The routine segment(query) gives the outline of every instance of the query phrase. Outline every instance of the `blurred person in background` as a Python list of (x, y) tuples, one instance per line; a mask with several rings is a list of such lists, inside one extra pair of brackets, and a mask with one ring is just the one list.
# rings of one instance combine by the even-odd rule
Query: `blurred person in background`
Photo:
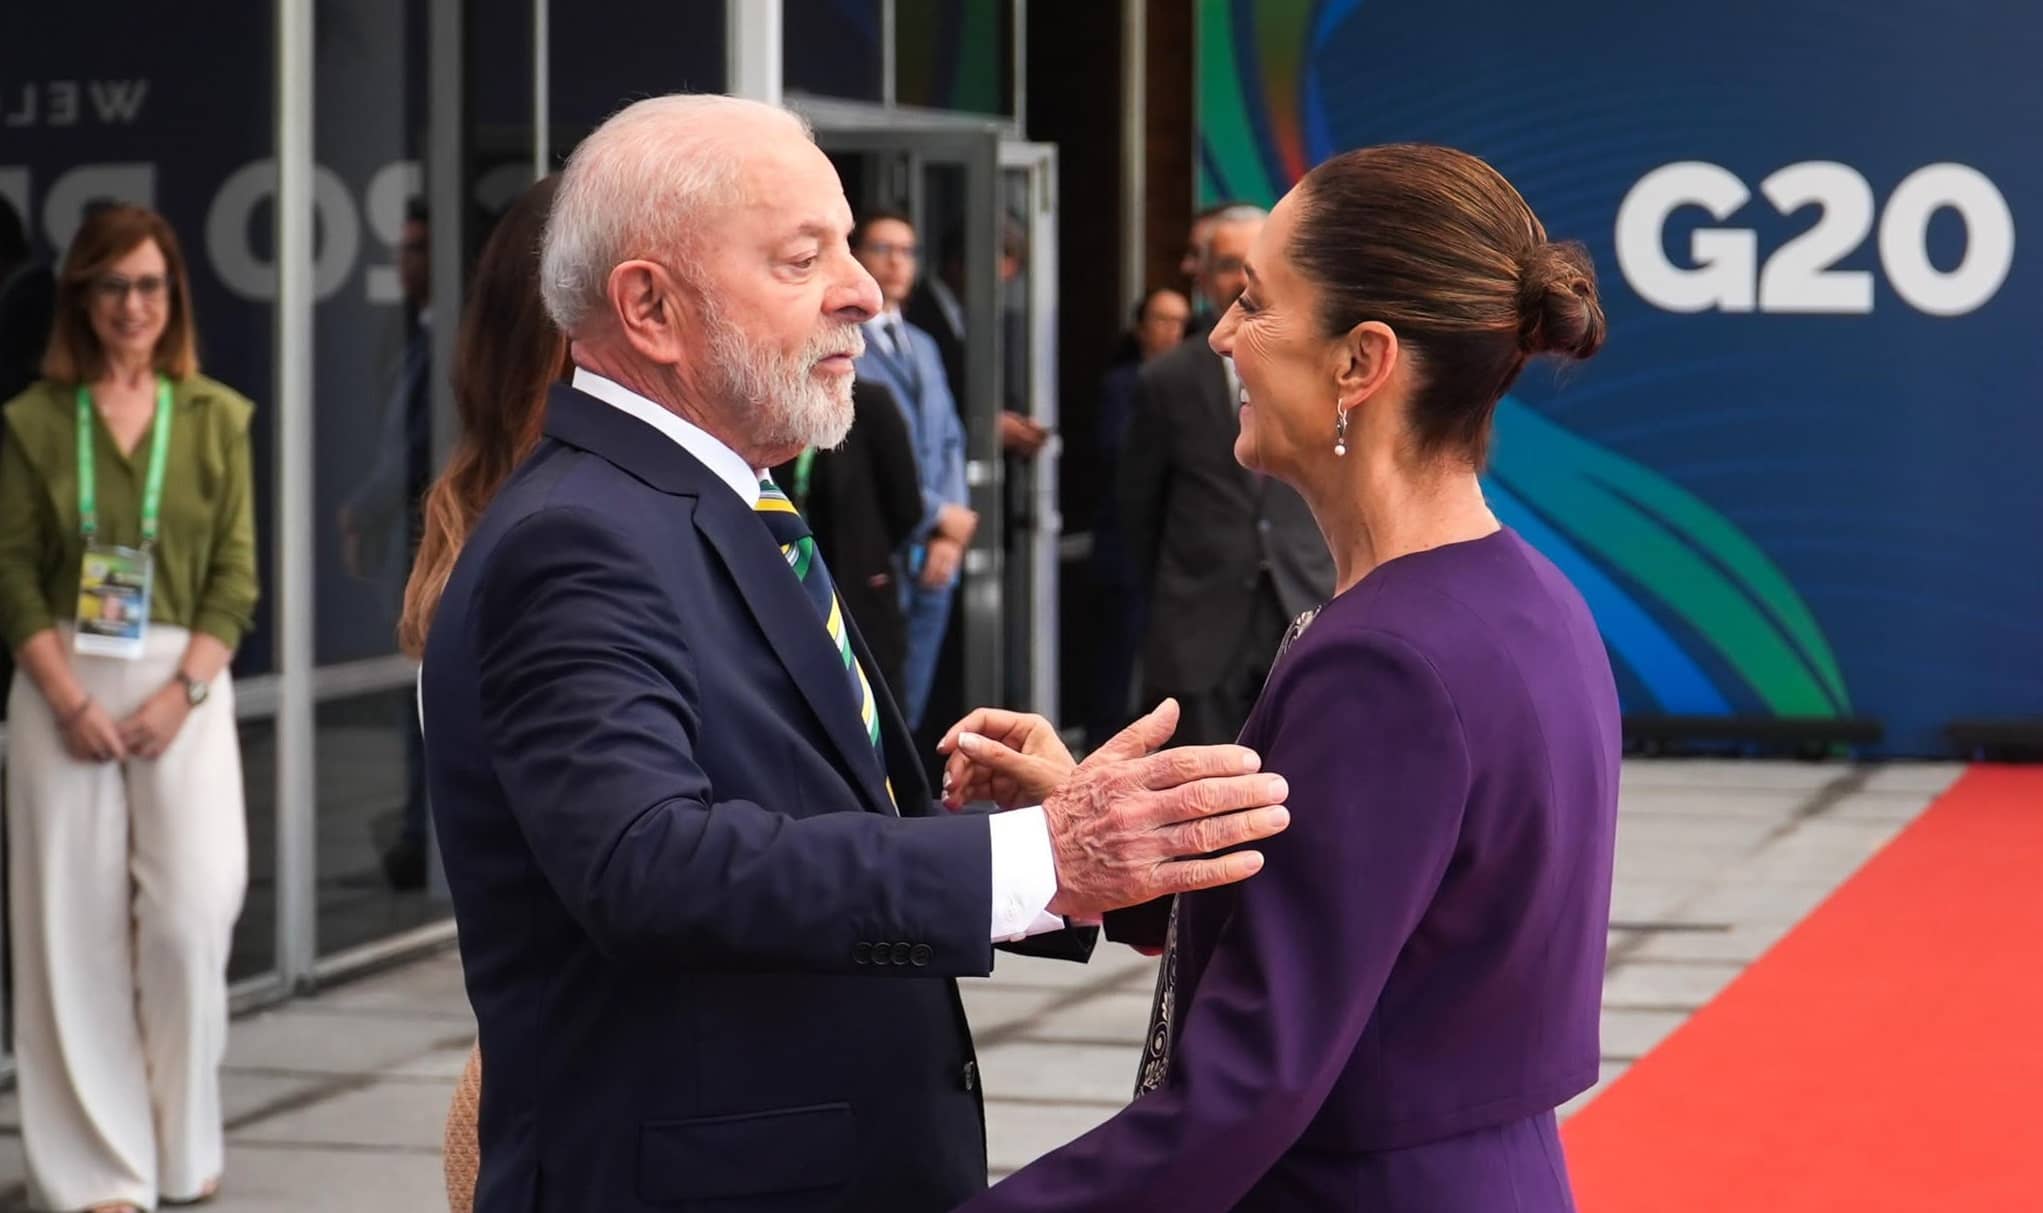
[[(34, 256), (30, 236), (19, 213), (5, 196), (0, 196), (0, 400), (10, 399), (32, 385), (41, 375), (40, 364), (48, 343), (54, 305), (55, 279), (50, 267)], [(0, 685), (6, 685), (13, 675), (12, 653), (0, 651)], [(0, 427), (0, 443), (5, 441), (4, 427)]]
[(1203, 336), (1210, 329), (1218, 316), (1200, 287), (1206, 248), (1216, 221), (1223, 214), (1244, 209), (1246, 204), (1234, 201), (1223, 201), (1203, 208), (1194, 214), (1188, 229), (1186, 246), (1177, 267), (1191, 302), (1192, 313), (1187, 335)]
[[(1140, 581), (1119, 522), (1116, 492), (1102, 493), (1094, 530), (1092, 566), (1098, 604), (1099, 648), (1087, 744), (1095, 747), (1132, 720), (1133, 677), (1144, 615)], [(1180, 291), (1159, 287), (1148, 292), (1137, 305), (1128, 341), (1135, 357), (1109, 371), (1102, 386), (1098, 431), (1102, 482), (1111, 487), (1117, 482), (1141, 366), (1183, 343), (1190, 318), (1190, 303)]]
[[(1179, 744), (1232, 742), (1256, 698), (1288, 620), (1328, 596), (1335, 568), (1323, 537), (1300, 495), (1285, 483), (1239, 464), (1233, 455), (1241, 388), (1233, 363), (1203, 340), (1187, 340), (1141, 367), (1119, 467), (1119, 515), (1127, 549), (1145, 591), (1147, 612), (1141, 656), (1146, 701), (1175, 697), (1182, 707)], [(1260, 208), (1236, 207), (1211, 217), (1199, 288), (1216, 315), (1230, 308), (1247, 283), (1245, 260), (1266, 218)]]
[(965, 554), (978, 524), (978, 515), (969, 506), (965, 475), (964, 431), (934, 337), (904, 318), (901, 309), (914, 290), (919, 271), (920, 249), (915, 229), (905, 214), (878, 210), (865, 216), (850, 235), (851, 251), (880, 287), (884, 309), (864, 324), (865, 351), (856, 362), (857, 379), (883, 384), (895, 398), (907, 423), (916, 455), (923, 507), (902, 559), (908, 582), (902, 594), (907, 633), (901, 704), (911, 729), (921, 728), (951, 616), (951, 606)]
[[(405, 339), (401, 361), (379, 416), (374, 456), (367, 472), (340, 508), (338, 520), (344, 568), (373, 586), (379, 608), (394, 625), (402, 618), (408, 572), (423, 525), (421, 511), (432, 463), (431, 417), (433, 388), (429, 211), (416, 199), (409, 205), (396, 254), (403, 305)], [(422, 736), (411, 705), (399, 706), (393, 726), (403, 739), (405, 759), (404, 801), (396, 813), (379, 821), (372, 831), (388, 839), (378, 843), (385, 879), (397, 891), (417, 891), (427, 885), (427, 813)]]
[[(248, 399), (199, 373), (189, 279), (177, 238), (158, 213), (120, 204), (89, 214), (70, 247), (57, 282), (55, 321), (39, 382), (7, 404), (0, 454), (0, 625), (19, 665), (9, 692), (8, 839), (16, 1068), (30, 1185), (52, 1208), (124, 1211), (210, 1198), (222, 1181), (223, 1133), (219, 1072), (227, 1035), (226, 963), (247, 880), (242, 768), (228, 663), (251, 621), (257, 596)], [(85, 589), (97, 595), (96, 626), (81, 616)]]
[[(1014, 352), (1026, 350), (1027, 304), (1024, 273), (1027, 266), (1027, 244), (1023, 225), (1010, 214), (1002, 217), (999, 268), (1001, 322), (1009, 354), (1003, 370), (1002, 405), (999, 421), (1002, 450), (1008, 456), (1031, 460), (1047, 442), (1050, 431), (1026, 415), (1025, 364)], [(963, 237), (954, 231), (944, 239), (936, 273), (921, 274), (901, 312), (908, 322), (927, 332), (936, 342), (954, 400), (966, 399), (965, 371), (967, 320), (960, 294), (965, 272)], [(961, 412), (961, 422), (969, 422), (969, 416)]]
[(55, 279), (49, 267), (33, 255), (32, 245), (23, 219), (8, 199), (0, 195), (0, 400), (10, 399), (32, 385), (41, 376), (40, 364), (47, 347), (54, 307)]
[[(539, 246), (558, 178), (551, 175), (529, 186), (498, 221), (479, 255), (462, 316), (455, 353), (453, 389), (460, 430), (447, 464), (424, 497), (422, 540), (405, 589), (399, 642), (406, 655), (420, 660), (442, 592), (470, 532), (505, 480), (539, 441), (547, 390), (569, 369), (567, 341), (549, 319), (538, 289)], [(480, 1162), (477, 1119), (481, 1081), (481, 1060), (478, 1048), (472, 1050), (449, 1112), (443, 1141), (443, 1161), (451, 1211), (469, 1213)]]

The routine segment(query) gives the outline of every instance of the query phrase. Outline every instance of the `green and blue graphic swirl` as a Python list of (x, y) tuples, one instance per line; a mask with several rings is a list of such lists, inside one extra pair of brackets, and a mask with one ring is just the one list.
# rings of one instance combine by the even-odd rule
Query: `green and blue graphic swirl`
[[(1499, 405), (1494, 459), (1484, 487), (1498, 517), (1555, 561), (1588, 601), (1614, 659), (1652, 704), (1628, 703), (1626, 708), (1683, 715), (1764, 714), (1800, 718), (1835, 718), (1851, 713), (1846, 683), (1821, 626), (1781, 569), (1744, 533), (1716, 509), (1659, 473), (1567, 430), (1522, 400), (1507, 396)], [(1312, 166), (1335, 152), (1317, 75), (1318, 52), (1335, 29), (1359, 10), (1362, 0), (1198, 0), (1198, 171), (1201, 202), (1236, 199), (1269, 205)]]

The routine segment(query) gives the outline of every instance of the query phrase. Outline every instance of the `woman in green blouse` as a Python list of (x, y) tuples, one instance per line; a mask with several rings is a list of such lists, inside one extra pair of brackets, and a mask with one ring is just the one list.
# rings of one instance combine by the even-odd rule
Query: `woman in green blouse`
[(44, 379), (5, 405), (0, 451), (0, 630), (18, 662), (8, 701), (7, 801), (16, 1059), (24, 1145), (33, 1186), (50, 1208), (121, 1211), (202, 1200), (218, 1191), (223, 1155), (219, 1076), (227, 1029), (226, 962), (247, 879), (243, 788), (228, 663), (251, 618), (257, 596), (247, 399), (198, 373), (188, 277), (175, 234), (157, 213), (123, 204), (88, 216), (63, 263)]

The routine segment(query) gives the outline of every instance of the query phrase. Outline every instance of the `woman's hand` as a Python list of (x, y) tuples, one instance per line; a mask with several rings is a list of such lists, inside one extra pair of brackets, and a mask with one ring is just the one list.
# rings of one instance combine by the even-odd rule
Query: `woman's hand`
[(134, 756), (151, 760), (159, 758), (175, 738), (190, 714), (191, 709), (184, 689), (174, 683), (153, 695), (134, 713), (119, 725), (120, 740)]
[(67, 752), (77, 761), (103, 763), (126, 758), (127, 750), (120, 732), (107, 712), (96, 700), (89, 700), (73, 708), (68, 718), (60, 718), (60, 733)]
[(1004, 809), (1039, 803), (1068, 779), (1077, 765), (1052, 724), (1043, 716), (982, 707), (952, 727), (937, 747), (947, 758), (942, 801), (954, 811), (971, 802), (989, 801)]

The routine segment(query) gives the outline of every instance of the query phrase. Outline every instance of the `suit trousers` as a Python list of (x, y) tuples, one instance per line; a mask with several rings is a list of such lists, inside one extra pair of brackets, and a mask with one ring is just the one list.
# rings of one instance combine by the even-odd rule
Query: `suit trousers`
[[(223, 1130), (219, 1076), (227, 1034), (226, 963), (248, 876), (243, 786), (231, 681), (224, 670), (160, 759), (94, 763), (70, 757), (50, 707), (25, 673), (15, 673), (8, 702), (8, 888), (13, 940), (14, 1038), (23, 1140), (31, 1183), (48, 1207), (67, 1210), (122, 1200), (150, 1209), (160, 1198), (192, 1198), (223, 1169)], [(155, 624), (138, 660), (73, 656), (73, 669), (85, 688), (117, 722), (172, 680), (190, 637), (184, 629)]]

